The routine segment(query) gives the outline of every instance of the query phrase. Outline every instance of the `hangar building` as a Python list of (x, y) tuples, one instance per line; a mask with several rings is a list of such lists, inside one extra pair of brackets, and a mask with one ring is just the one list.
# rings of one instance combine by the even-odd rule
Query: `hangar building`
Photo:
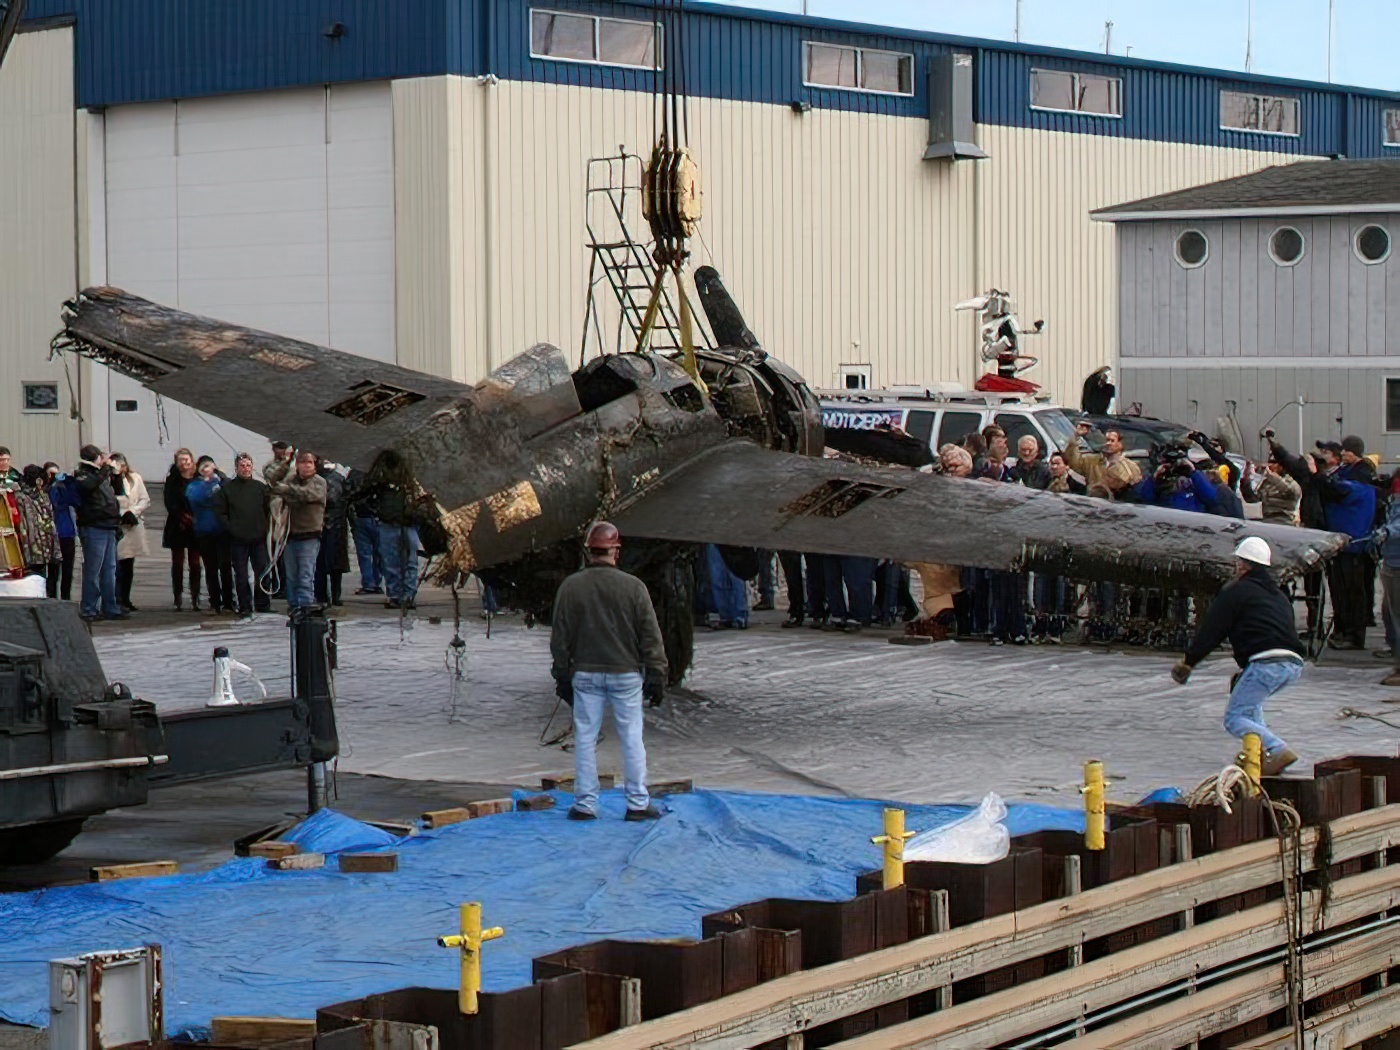
[[(60, 303), (83, 284), (108, 283), (184, 308), (471, 381), (537, 340), (580, 351), (589, 259), (584, 243), (584, 186), (588, 159), (651, 145), (658, 59), (656, 14), (648, 5), (561, 0), (29, 0), (29, 18), (0, 75), (0, 438), (22, 461), (72, 458), (81, 437), (123, 449), (148, 475), (163, 473), (174, 446), (189, 445), (227, 462), (255, 437), (154, 399), (120, 376), (46, 359)], [(992, 286), (1012, 292), (1025, 319), (1045, 318), (1037, 380), (1071, 403), (1086, 372), (1117, 360), (1119, 319), (1114, 230), (1090, 211), (1304, 158), (1383, 156), (1400, 142), (1400, 96), (1096, 55), (805, 18), (694, 2), (678, 34), (690, 94), (689, 136), (703, 173), (707, 207), (696, 259), (717, 266), (764, 344), (819, 386), (970, 383), (977, 375), (975, 320), (952, 305)]]

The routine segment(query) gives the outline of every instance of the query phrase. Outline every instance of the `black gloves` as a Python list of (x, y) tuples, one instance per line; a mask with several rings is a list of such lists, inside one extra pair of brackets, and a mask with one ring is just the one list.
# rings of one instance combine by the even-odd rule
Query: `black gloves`
[(123, 513), (121, 520), (122, 524), (129, 526), (136, 526), (139, 522), (138, 518), (130, 511)]
[(649, 707), (656, 707), (661, 705), (665, 697), (665, 676), (649, 669), (645, 674), (643, 688), (643, 695)]
[(1182, 685), (1186, 684), (1193, 670), (1191, 666), (1184, 659), (1177, 662), (1173, 667), (1171, 672), (1171, 676), (1176, 683)]
[(565, 671), (554, 668), (551, 673), (555, 680), (555, 688), (556, 696), (567, 704), (572, 707), (574, 698), (571, 676)]

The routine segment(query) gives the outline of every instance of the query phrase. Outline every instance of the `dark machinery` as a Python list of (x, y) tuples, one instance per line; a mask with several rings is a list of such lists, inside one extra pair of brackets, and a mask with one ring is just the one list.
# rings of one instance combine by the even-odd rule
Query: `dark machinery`
[(91, 638), (74, 604), (52, 600), (0, 598), (0, 833), (0, 864), (38, 863), (63, 850), (80, 831), (86, 818), (112, 809), (145, 803), (150, 789), (182, 782), (307, 766), (315, 808), (319, 803), (319, 768), (338, 753), (331, 680), (335, 657), (334, 626), (317, 612), (292, 620), (295, 695), (229, 707), (202, 707), (162, 716), (152, 703), (134, 697), (124, 685), (107, 681)]

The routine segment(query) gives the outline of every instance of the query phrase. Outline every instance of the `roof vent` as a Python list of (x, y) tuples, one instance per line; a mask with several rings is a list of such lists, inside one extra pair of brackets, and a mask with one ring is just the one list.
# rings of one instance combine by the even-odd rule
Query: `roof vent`
[(970, 53), (950, 51), (935, 56), (929, 66), (930, 132), (928, 146), (923, 156), (924, 160), (947, 159), (985, 159), (989, 155), (976, 144), (973, 114), (973, 59)]

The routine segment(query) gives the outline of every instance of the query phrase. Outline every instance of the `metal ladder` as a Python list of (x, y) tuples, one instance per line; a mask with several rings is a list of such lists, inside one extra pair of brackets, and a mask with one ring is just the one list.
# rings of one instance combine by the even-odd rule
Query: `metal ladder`
[[(630, 231), (647, 226), (642, 214), (643, 159), (622, 149), (618, 155), (591, 159), (588, 163), (585, 216), (590, 254), (588, 293), (580, 351), (581, 362), (587, 358), (590, 341), (596, 343), (598, 354), (634, 351), (642, 334), (647, 309), (659, 272), (648, 245), (638, 241)], [(662, 353), (679, 352), (682, 344), (678, 311), (674, 290), (664, 284), (648, 341), (651, 350)], [(599, 292), (606, 286), (618, 312), (615, 326), (604, 321)], [(697, 344), (713, 346), (707, 331), (698, 323), (694, 327)]]

